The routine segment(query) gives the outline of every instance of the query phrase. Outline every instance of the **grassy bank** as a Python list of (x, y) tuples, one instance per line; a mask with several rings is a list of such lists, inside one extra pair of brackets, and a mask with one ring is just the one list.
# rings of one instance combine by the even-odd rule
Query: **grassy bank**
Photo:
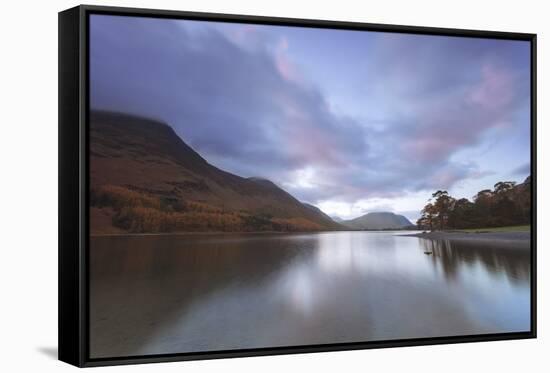
[(476, 233), (489, 232), (529, 232), (532, 226), (528, 225), (518, 225), (516, 226), (499, 227), (491, 228), (479, 228), (465, 229), (457, 230), (455, 231), (462, 232)]

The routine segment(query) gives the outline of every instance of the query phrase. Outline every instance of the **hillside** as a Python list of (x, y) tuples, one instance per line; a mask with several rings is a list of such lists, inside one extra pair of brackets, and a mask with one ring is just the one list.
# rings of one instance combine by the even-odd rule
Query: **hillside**
[(353, 229), (365, 229), (369, 230), (384, 229), (400, 229), (414, 225), (406, 218), (406, 217), (389, 212), (372, 212), (354, 219), (342, 221), (341, 224)]
[(315, 206), (307, 203), (303, 203), (303, 205), (307, 208), (320, 215), (327, 220), (332, 221), (338, 223), (336, 220), (332, 219), (329, 215), (325, 214), (322, 210)]
[(210, 164), (180, 138), (169, 125), (157, 121), (119, 113), (92, 111), (90, 117), (90, 181), (91, 233), (209, 231), (306, 231), (338, 229), (342, 227), (321, 212), (306, 206), (271, 181), (257, 178), (244, 178), (219, 169)]

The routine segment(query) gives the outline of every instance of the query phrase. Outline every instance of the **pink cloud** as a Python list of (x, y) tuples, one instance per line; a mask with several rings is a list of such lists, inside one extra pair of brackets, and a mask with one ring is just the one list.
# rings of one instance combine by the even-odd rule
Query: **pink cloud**
[(230, 33), (229, 31), (229, 36), (236, 42), (241, 45), (248, 41), (252, 41), (250, 39), (255, 37), (257, 33), (257, 26), (253, 25), (245, 25), (234, 29)]
[(291, 61), (288, 55), (288, 51), (289, 45), (287, 39), (283, 37), (280, 40), (275, 51), (275, 64), (278, 71), (283, 78), (288, 81), (295, 82), (299, 82), (299, 75), (296, 68)]
[(482, 67), (482, 75), (481, 80), (478, 85), (473, 88), (469, 95), (469, 101), (474, 104), (491, 111), (499, 110), (509, 105), (512, 101), (514, 97), (514, 85), (513, 78), (510, 73), (493, 65), (487, 64)]
[(439, 159), (446, 158), (449, 152), (449, 149), (454, 148), (460, 145), (460, 142), (456, 139), (452, 137), (448, 137), (444, 138), (440, 137), (434, 137), (433, 134), (429, 134), (424, 137), (407, 140), (402, 147), (402, 149), (407, 157), (410, 157), (410, 160), (425, 161), (435, 160)]
[(480, 79), (474, 84), (466, 88), (458, 94), (439, 98), (431, 105), (416, 114), (416, 122), (420, 124), (405, 138), (402, 147), (403, 154), (412, 160), (423, 161), (441, 161), (446, 160), (457, 150), (467, 146), (473, 146), (479, 142), (483, 133), (489, 129), (504, 126), (509, 122), (510, 110), (517, 98), (517, 85), (514, 76), (508, 71), (491, 64), (484, 64), (480, 72)]

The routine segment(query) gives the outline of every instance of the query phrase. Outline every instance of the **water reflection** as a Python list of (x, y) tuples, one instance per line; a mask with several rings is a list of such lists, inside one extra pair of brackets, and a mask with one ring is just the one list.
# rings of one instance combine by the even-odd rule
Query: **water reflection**
[[(504, 250), (488, 245), (479, 246), (398, 236), (391, 232), (336, 232), (330, 233), (279, 235), (256, 235), (92, 237), (90, 275), (91, 355), (97, 357), (329, 343), (529, 330), (529, 251)], [(433, 255), (425, 255), (423, 251), (432, 251)]]
[(421, 249), (425, 252), (432, 253), (432, 257), (435, 266), (440, 266), (447, 279), (451, 280), (455, 278), (462, 265), (472, 266), (479, 263), (491, 273), (496, 274), (504, 273), (510, 281), (520, 283), (528, 281), (530, 277), (530, 251), (519, 248), (512, 248), (499, 246), (498, 243), (486, 242), (467, 242), (444, 240), (435, 240), (419, 238)]

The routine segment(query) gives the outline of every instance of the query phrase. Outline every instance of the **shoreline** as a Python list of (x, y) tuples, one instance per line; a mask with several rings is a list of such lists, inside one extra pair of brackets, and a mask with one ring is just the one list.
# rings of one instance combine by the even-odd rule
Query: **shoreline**
[(233, 231), (207, 231), (173, 232), (147, 233), (91, 233), (89, 237), (131, 237), (154, 236), (187, 236), (210, 235), (216, 236), (223, 235), (267, 235), (290, 234), (320, 233), (335, 232), (343, 232), (341, 231), (326, 230), (324, 231), (296, 231), (292, 232), (272, 231), (256, 231), (252, 232), (248, 231), (243, 232)]
[[(208, 235), (271, 235), (294, 234), (305, 234), (324, 233), (347, 232), (385, 232), (389, 233), (396, 232), (408, 232), (405, 230), (353, 230), (331, 230), (309, 231), (245, 231), (241, 232), (235, 231), (200, 231), (178, 232), (141, 233), (90, 233), (89, 237), (123, 237), (156, 236), (185, 236)], [(406, 237), (410, 235), (402, 235)]]
[(449, 241), (454, 242), (460, 242), (479, 245), (480, 246), (489, 246), (494, 247), (515, 249), (530, 250), (531, 246), (531, 232), (522, 231), (510, 232), (467, 232), (445, 231), (434, 231), (432, 232), (426, 232), (411, 234), (405, 234), (400, 236), (405, 237), (415, 237), (424, 239)]
[(403, 237), (413, 237), (437, 241), (446, 241), (467, 243), (471, 245), (481, 246), (496, 247), (506, 249), (515, 249), (530, 250), (531, 244), (531, 233), (523, 231), (509, 232), (475, 232), (441, 231), (410, 233), (404, 233), (407, 231), (371, 231), (349, 230), (325, 230), (321, 231), (306, 231), (292, 232), (270, 231), (244, 232), (226, 232), (222, 231), (202, 232), (185, 232), (141, 233), (108, 233), (90, 234), (90, 238), (142, 237), (180, 236), (182, 237), (205, 236), (250, 236), (269, 236), (288, 235), (317, 234), (341, 232), (382, 232), (393, 233), (400, 232), (394, 236)]

